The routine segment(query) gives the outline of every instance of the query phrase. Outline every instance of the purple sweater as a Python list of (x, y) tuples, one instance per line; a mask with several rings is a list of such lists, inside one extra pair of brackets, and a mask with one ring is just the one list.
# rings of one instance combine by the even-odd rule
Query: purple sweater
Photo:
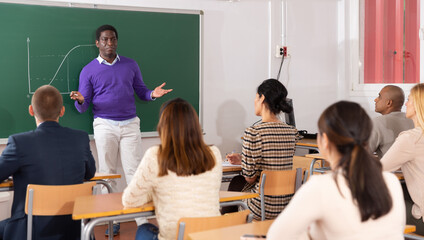
[(88, 108), (91, 102), (93, 103), (93, 110), (94, 118), (98, 117), (108, 119), (120, 121), (130, 119), (136, 117), (136, 111), (134, 91), (141, 100), (151, 101), (151, 94), (152, 90), (149, 90), (143, 82), (140, 70), (136, 62), (132, 59), (120, 56), (120, 60), (111, 66), (99, 63), (96, 58), (84, 67), (80, 74), (79, 85), (79, 91), (84, 97), (84, 103), (80, 105), (76, 100), (74, 104), (80, 113), (85, 112)]

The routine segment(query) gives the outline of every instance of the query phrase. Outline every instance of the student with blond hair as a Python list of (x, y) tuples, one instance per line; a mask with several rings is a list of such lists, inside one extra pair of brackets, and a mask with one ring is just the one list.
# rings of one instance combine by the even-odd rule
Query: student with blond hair
[(424, 124), (424, 84), (417, 84), (411, 89), (410, 94), (406, 103), (406, 117), (413, 121), (416, 128), (400, 133), (397, 139), (381, 160), (384, 170), (393, 171), (401, 167), (405, 180), (407, 189), (403, 185), (406, 206), (407, 220), (407, 224), (411, 224), (416, 225), (416, 233), (424, 235), (424, 176), (424, 138), (423, 134)]

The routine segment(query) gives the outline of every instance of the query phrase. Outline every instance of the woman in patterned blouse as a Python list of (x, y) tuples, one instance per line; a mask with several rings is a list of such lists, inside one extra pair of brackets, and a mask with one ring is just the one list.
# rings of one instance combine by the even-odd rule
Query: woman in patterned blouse
[[(280, 120), (278, 116), (281, 112), (290, 113), (293, 109), (287, 102), (287, 90), (282, 83), (274, 79), (267, 79), (258, 88), (254, 103), (256, 115), (262, 118), (259, 123), (246, 129), (243, 138), (242, 154), (230, 154), (226, 156), (231, 164), (241, 164), (242, 168), (242, 175), (234, 178), (230, 184), (229, 189), (233, 191), (240, 190), (247, 192), (259, 192), (259, 181), (260, 175), (263, 170), (291, 170), (296, 140), (297, 130), (292, 126), (288, 125)], [(266, 219), (275, 219), (288, 203), (293, 195), (284, 195), (282, 196), (265, 196), (265, 211)], [(247, 200), (247, 205), (253, 214), (255, 219), (260, 219), (261, 215), (260, 202), (260, 197)]]

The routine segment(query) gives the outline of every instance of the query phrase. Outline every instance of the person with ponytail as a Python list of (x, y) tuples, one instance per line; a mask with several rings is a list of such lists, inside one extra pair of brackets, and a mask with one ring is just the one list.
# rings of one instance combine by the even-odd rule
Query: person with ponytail
[[(287, 90), (282, 83), (275, 79), (267, 79), (258, 87), (254, 105), (256, 115), (262, 118), (259, 123), (246, 129), (243, 138), (242, 154), (231, 154), (227, 155), (227, 159), (234, 164), (241, 164), (242, 168), (242, 175), (236, 177), (230, 182), (229, 191), (259, 192), (259, 180), (262, 170), (292, 170), (293, 157), (295, 150), (297, 131), (293, 126), (288, 125), (280, 120), (277, 115), (283, 112), (290, 113), (293, 109), (287, 102)], [(293, 195), (285, 195), (283, 196), (265, 196), (266, 219), (274, 219), (283, 209), (288, 203)], [(261, 219), (260, 198), (259, 197), (247, 200), (247, 205), (253, 214), (255, 219)], [(222, 212), (229, 212), (235, 210), (226, 208)]]
[(411, 89), (410, 94), (406, 103), (406, 117), (413, 121), (415, 128), (405, 131), (400, 133), (397, 139), (381, 160), (384, 170), (390, 171), (394, 171), (401, 168), (406, 182), (406, 187), (403, 183), (404, 199), (406, 204), (407, 224), (412, 224), (416, 226), (416, 234), (424, 235), (424, 176), (424, 138), (423, 134), (424, 124), (424, 84), (417, 84)]
[(335, 239), (339, 240), (348, 239), (383, 239), (387, 240), (402, 239), (405, 223), (405, 208), (400, 183), (394, 174), (387, 172), (382, 172), (382, 166), (378, 159), (372, 156), (368, 150), (368, 141), (372, 127), (372, 122), (364, 110), (359, 104), (345, 101), (340, 101), (327, 108), (320, 117), (318, 123), (318, 145), (321, 153), (325, 159), (329, 161), (332, 171), (326, 174), (320, 175), (314, 175), (300, 188), (284, 211), (278, 217), (271, 226), (267, 235), (267, 239)]

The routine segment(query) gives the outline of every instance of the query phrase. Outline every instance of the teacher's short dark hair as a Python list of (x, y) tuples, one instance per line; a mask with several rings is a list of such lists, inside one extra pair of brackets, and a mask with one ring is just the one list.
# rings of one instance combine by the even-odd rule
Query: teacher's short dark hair
[(96, 31), (96, 40), (99, 40), (101, 33), (108, 30), (115, 32), (116, 37), (118, 40), (118, 33), (114, 26), (108, 25), (103, 25), (99, 27)]

